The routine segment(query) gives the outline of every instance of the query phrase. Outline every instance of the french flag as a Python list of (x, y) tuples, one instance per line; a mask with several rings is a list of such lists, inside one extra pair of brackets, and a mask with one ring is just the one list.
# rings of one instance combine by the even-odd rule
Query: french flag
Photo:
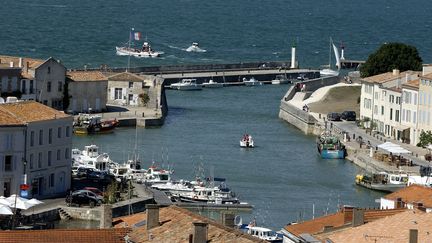
[(139, 32), (134, 32), (134, 40), (140, 41), (139, 40), (141, 39), (141, 33)]

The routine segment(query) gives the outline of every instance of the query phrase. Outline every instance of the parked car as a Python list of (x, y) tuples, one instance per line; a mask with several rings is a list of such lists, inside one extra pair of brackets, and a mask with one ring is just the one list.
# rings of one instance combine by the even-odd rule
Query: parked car
[(327, 116), (327, 120), (330, 121), (341, 121), (341, 115), (339, 113), (333, 112), (332, 113), (328, 113)]
[(114, 180), (115, 180), (115, 178), (114, 176), (110, 174), (105, 172), (91, 170), (88, 174), (87, 172), (87, 178), (90, 179), (102, 181), (108, 182), (108, 183)]
[(102, 191), (95, 187), (84, 187), (83, 190), (87, 190), (92, 192), (99, 196), (101, 196), (102, 196), (102, 198), (104, 193)]
[(90, 168), (80, 167), (79, 166), (76, 172), (76, 177), (87, 177), (89, 173), (93, 172), (94, 170)]
[(356, 119), (356, 113), (353, 111), (344, 111), (341, 115), (341, 119), (348, 121), (355, 121)]
[(78, 205), (79, 208), (82, 205), (87, 205), (91, 207), (93, 207), (102, 204), (103, 200), (103, 197), (97, 195), (93, 192), (88, 190), (78, 190), (73, 192), (69, 195), (65, 199), (67, 206)]

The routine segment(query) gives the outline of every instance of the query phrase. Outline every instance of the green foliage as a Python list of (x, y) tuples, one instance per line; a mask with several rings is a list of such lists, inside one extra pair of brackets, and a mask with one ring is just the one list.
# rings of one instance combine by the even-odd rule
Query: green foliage
[(424, 148), (430, 144), (432, 144), (432, 135), (431, 131), (425, 131), (427, 132), (422, 131), (420, 134), (419, 141), (417, 144), (418, 147), (422, 147)]
[(422, 60), (416, 48), (412, 46), (401, 43), (391, 43), (383, 45), (374, 53), (369, 56), (365, 64), (360, 67), (361, 77), (367, 77), (391, 71), (394, 69), (399, 69), (401, 72), (409, 70), (418, 71), (422, 69)]
[(139, 93), (139, 98), (140, 98), (142, 103), (143, 103), (144, 106), (146, 106), (150, 100), (150, 98), (148, 94), (146, 93), (141, 93), (140, 95)]
[(117, 202), (117, 196), (119, 189), (119, 183), (115, 181), (108, 185), (108, 186), (104, 194), (104, 199), (105, 203), (112, 204), (116, 202)]

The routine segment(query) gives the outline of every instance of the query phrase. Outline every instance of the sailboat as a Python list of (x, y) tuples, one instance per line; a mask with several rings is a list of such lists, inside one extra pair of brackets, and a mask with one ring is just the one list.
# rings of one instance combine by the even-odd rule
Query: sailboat
[[(334, 44), (332, 38), (330, 38), (329, 60), (328, 68), (320, 70), (320, 76), (337, 76), (339, 75), (339, 71), (341, 67), (341, 62), (339, 53), (338, 49)], [(331, 69), (331, 50), (333, 49), (336, 60), (336, 64), (337, 70), (335, 70)]]

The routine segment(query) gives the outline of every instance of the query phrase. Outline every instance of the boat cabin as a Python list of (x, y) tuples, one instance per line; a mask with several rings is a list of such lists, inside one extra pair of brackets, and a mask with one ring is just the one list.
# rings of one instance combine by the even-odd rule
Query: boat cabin
[(257, 237), (261, 239), (267, 239), (267, 238), (276, 236), (275, 232), (269, 229), (261, 227), (248, 227), (248, 229), (247, 233), (253, 236)]

